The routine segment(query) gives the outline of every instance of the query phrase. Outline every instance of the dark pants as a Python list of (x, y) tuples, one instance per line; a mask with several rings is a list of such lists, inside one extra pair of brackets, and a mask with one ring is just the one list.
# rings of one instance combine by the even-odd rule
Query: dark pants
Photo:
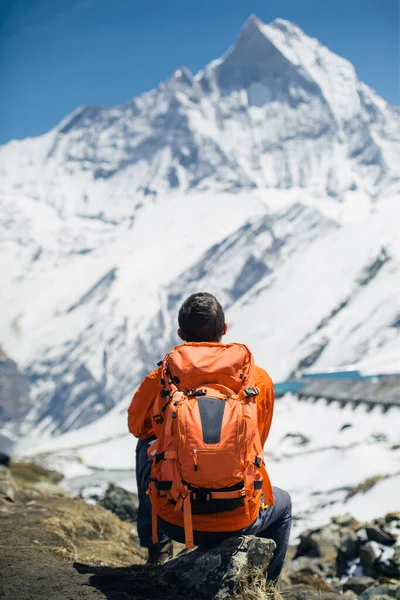
[(138, 534), (141, 546), (148, 547), (158, 546), (166, 543), (170, 539), (158, 528), (159, 544), (153, 544), (152, 539), (152, 514), (151, 503), (147, 492), (149, 484), (152, 461), (148, 459), (147, 451), (151, 440), (156, 438), (152, 438), (145, 440), (138, 440), (136, 451), (136, 475), (139, 503), (137, 523)]
[[(275, 505), (260, 511), (255, 521), (247, 527), (237, 531), (223, 532), (208, 532), (194, 531), (194, 540), (196, 545), (215, 545), (230, 537), (240, 535), (253, 535), (274, 540), (277, 546), (272, 560), (268, 569), (268, 579), (273, 581), (278, 578), (282, 568), (288, 545), (292, 519), (291, 500), (288, 492), (273, 486), (273, 492), (275, 500)], [(137, 448), (137, 476), (139, 497), (138, 530), (141, 546), (152, 546), (151, 539), (151, 507), (149, 499), (145, 492), (147, 488), (151, 464), (147, 457), (148, 440), (144, 441), (139, 440)], [(184, 529), (180, 527), (167, 522), (159, 517), (158, 522), (159, 528), (160, 544), (165, 543), (170, 538), (176, 541), (184, 543)]]

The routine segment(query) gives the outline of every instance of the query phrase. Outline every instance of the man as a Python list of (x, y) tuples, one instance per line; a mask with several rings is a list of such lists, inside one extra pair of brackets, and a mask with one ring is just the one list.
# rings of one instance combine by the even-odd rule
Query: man
[[(148, 449), (156, 440), (154, 428), (157, 423), (152, 422), (153, 410), (160, 396), (162, 373), (161, 366), (146, 377), (135, 394), (128, 410), (129, 431), (138, 438), (136, 469), (139, 499), (138, 530), (141, 545), (148, 548), (149, 556), (148, 563), (161, 563), (172, 555), (172, 539), (183, 542), (185, 537), (184, 532), (182, 511), (174, 510), (173, 504), (165, 500), (158, 521), (158, 544), (152, 543), (151, 507), (147, 491), (150, 477), (151, 462), (148, 458)], [(250, 506), (246, 513), (239, 508), (215, 514), (193, 514), (194, 543), (210, 544), (217, 543), (230, 536), (245, 534), (271, 538), (276, 542), (277, 547), (267, 575), (269, 580), (276, 580), (280, 574), (288, 545), (292, 517), (290, 495), (285, 491), (273, 486), (272, 490), (275, 504), (267, 506), (260, 499), (260, 493)], [(221, 345), (221, 349), (226, 348), (221, 341), (227, 330), (223, 309), (215, 297), (207, 293), (196, 293), (187, 298), (180, 309), (178, 319), (179, 324), (178, 335), (185, 342), (193, 342), (199, 345)], [(261, 443), (263, 447), (269, 433), (273, 412), (274, 394), (272, 381), (267, 373), (259, 367), (255, 367), (254, 382), (259, 392), (256, 398), (257, 406), (257, 425)]]

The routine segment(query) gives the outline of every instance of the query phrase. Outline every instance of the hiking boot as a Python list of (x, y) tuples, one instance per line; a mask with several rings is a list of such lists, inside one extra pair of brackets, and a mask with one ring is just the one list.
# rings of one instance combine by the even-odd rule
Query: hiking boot
[(169, 541), (160, 546), (148, 547), (148, 558), (146, 562), (147, 565), (160, 565), (164, 563), (173, 557), (173, 541)]

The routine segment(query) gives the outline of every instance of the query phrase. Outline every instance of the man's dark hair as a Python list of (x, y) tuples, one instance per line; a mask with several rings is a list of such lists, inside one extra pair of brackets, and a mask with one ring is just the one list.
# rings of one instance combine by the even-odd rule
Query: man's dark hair
[(182, 336), (188, 342), (215, 342), (221, 339), (225, 322), (225, 316), (221, 305), (213, 295), (208, 293), (197, 293), (188, 297), (184, 302), (179, 310), (178, 321)]

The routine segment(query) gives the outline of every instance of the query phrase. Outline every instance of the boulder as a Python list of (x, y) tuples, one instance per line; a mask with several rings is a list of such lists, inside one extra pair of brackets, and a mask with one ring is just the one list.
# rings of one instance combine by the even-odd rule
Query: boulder
[(361, 576), (359, 577), (353, 577), (343, 584), (343, 591), (349, 590), (353, 592), (358, 595), (362, 594), (364, 591), (375, 583), (374, 579), (370, 577)]
[(387, 545), (391, 545), (395, 544), (397, 539), (396, 536), (390, 533), (377, 525), (372, 524), (365, 527), (366, 531), (369, 540), (374, 541), (381, 544)]
[(337, 554), (337, 574), (341, 577), (347, 573), (349, 562), (359, 557), (359, 541), (356, 533), (350, 528), (346, 526), (341, 528), (340, 533), (340, 547)]
[(354, 518), (349, 514), (344, 514), (346, 515), (340, 515), (332, 517), (332, 523), (339, 525), (341, 527), (350, 527), (354, 529), (358, 527), (361, 525), (359, 521)]
[(304, 532), (300, 537), (300, 541), (295, 558), (302, 556), (316, 557), (334, 561), (336, 560), (337, 553), (341, 543), (340, 528), (337, 524), (332, 524), (324, 527)]
[(395, 548), (394, 554), (391, 560), (393, 564), (399, 567), (400, 567), (400, 546), (399, 546)]
[(9, 467), (11, 459), (11, 458), (9, 455), (2, 452), (0, 452), (0, 465), (7, 467)]
[(88, 503), (93, 504), (99, 503), (100, 501), (104, 499), (107, 490), (110, 484), (106, 482), (96, 482), (88, 485), (83, 486), (79, 491), (79, 497), (84, 500)]
[(358, 543), (361, 544), (367, 543), (369, 539), (365, 527), (359, 528), (356, 532)]
[(8, 501), (14, 502), (16, 494), (17, 488), (15, 481), (9, 469), (5, 465), (0, 465), (0, 497)]
[(158, 581), (169, 588), (175, 586), (182, 591), (186, 590), (188, 598), (197, 598), (205, 600), (224, 600), (243, 589), (247, 589), (250, 598), (251, 590), (259, 592), (266, 588), (266, 581), (267, 569), (276, 547), (275, 541), (253, 536), (240, 536), (227, 539), (219, 545), (211, 548), (199, 547), (193, 550), (184, 550), (175, 558), (158, 567), (154, 575)]
[(382, 551), (379, 546), (376, 542), (368, 542), (362, 546), (361, 545), (360, 552), (360, 559), (362, 564), (371, 567), (373, 566), (382, 553)]
[(378, 577), (382, 577), (400, 579), (400, 569), (398, 565), (394, 564), (392, 559), (390, 560), (378, 560), (374, 567), (378, 575)]
[(287, 570), (289, 574), (294, 573), (304, 573), (312, 575), (324, 575), (324, 566), (319, 558), (313, 558), (306, 556), (301, 556), (294, 559), (285, 565), (285, 570)]
[(394, 581), (383, 584), (376, 583), (371, 586), (364, 591), (361, 596), (361, 600), (384, 600), (388, 599), (392, 600), (393, 598), (397, 600), (400, 598), (400, 581)]
[(389, 523), (395, 521), (399, 521), (400, 523), (400, 511), (394, 511), (386, 514), (385, 519), (386, 522)]
[(137, 516), (139, 503), (136, 495), (120, 487), (113, 484), (110, 484), (107, 489), (103, 499), (98, 503), (103, 507), (115, 514), (122, 520), (125, 521), (132, 522), (137, 520)]
[(286, 563), (280, 579), (282, 589), (286, 589), (292, 585), (299, 584), (305, 584), (324, 591), (332, 591), (332, 589), (326, 582), (326, 576), (333, 577), (335, 574), (335, 565), (318, 558), (313, 558), (302, 556)]

